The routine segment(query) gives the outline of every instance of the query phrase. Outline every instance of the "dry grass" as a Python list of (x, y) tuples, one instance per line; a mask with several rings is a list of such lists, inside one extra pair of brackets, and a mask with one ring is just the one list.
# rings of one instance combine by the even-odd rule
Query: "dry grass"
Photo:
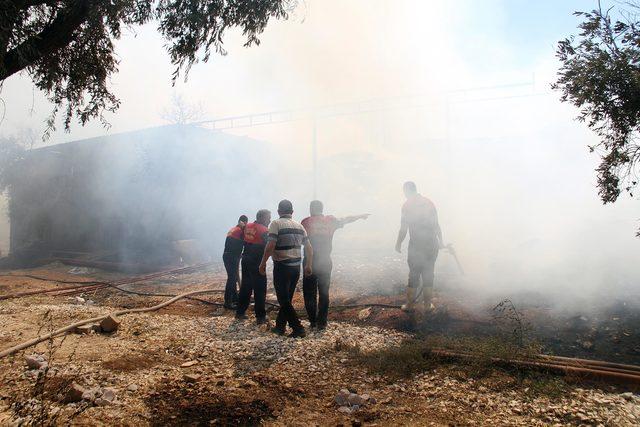
[[(510, 389), (520, 389), (533, 398), (542, 395), (560, 398), (566, 391), (568, 386), (562, 378), (552, 374), (504, 364), (496, 363), (496, 359), (505, 360), (516, 358), (527, 359), (538, 353), (540, 349), (534, 345), (523, 348), (514, 345), (513, 341), (497, 337), (484, 337), (453, 338), (440, 336), (433, 336), (422, 339), (413, 339), (405, 341), (398, 345), (368, 352), (362, 351), (358, 346), (349, 346), (343, 343), (337, 343), (336, 350), (348, 353), (356, 364), (363, 366), (371, 373), (380, 374), (393, 378), (408, 378), (416, 374), (433, 370), (439, 367), (451, 368), (451, 375), (464, 379), (472, 378), (483, 381), (496, 391)], [(434, 355), (431, 349), (441, 349), (459, 353), (474, 354), (473, 358), (450, 358)]]

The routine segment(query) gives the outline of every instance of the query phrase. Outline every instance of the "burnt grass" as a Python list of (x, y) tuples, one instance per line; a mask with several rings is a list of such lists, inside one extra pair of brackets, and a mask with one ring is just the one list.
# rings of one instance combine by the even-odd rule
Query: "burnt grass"
[[(436, 311), (422, 318), (415, 319), (398, 310), (374, 308), (366, 320), (358, 320), (358, 309), (348, 310), (336, 310), (331, 313), (332, 319), (397, 329), (414, 333), (417, 338), (427, 338), (435, 336), (443, 336), (453, 339), (489, 339), (498, 338), (527, 346), (535, 344), (541, 353), (564, 356), (640, 365), (640, 335), (636, 331), (640, 330), (640, 295), (598, 300), (575, 301), (572, 307), (562, 307), (555, 304), (551, 296), (540, 294), (514, 294), (512, 303), (519, 316), (514, 316), (502, 307), (503, 311), (495, 310), (499, 303), (510, 300), (497, 295), (490, 298), (460, 290), (443, 287), (437, 294)], [(395, 290), (374, 292), (348, 302), (377, 302), (398, 304), (403, 301)]]
[(212, 425), (231, 426), (251, 426), (260, 425), (266, 420), (274, 419), (274, 408), (267, 402), (274, 399), (237, 395), (233, 395), (222, 389), (215, 390), (209, 388), (206, 384), (197, 384), (173, 383), (168, 381), (161, 384), (146, 400), (147, 406), (152, 409), (153, 417), (150, 421), (150, 425), (157, 426), (173, 425), (184, 426), (208, 426)]
[(513, 341), (525, 341), (526, 345), (535, 344), (541, 353), (640, 365), (640, 335), (636, 331), (640, 330), (640, 307), (633, 308), (621, 303), (606, 307), (588, 314), (568, 313), (554, 313), (534, 307), (520, 307), (523, 325), (518, 325), (513, 321), (506, 319), (481, 321), (461, 320), (446, 312), (438, 313), (410, 327), (421, 337), (428, 337), (439, 335), (461, 339), (474, 337), (488, 339), (495, 337)]

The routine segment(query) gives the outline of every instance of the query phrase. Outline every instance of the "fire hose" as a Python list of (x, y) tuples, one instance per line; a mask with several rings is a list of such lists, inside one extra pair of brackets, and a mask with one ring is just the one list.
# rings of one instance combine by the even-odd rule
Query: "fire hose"
[[(181, 274), (193, 272), (207, 267), (213, 265), (213, 263), (204, 263), (191, 266), (172, 269), (145, 275), (127, 278), (112, 282), (102, 281), (89, 281), (85, 282), (79, 281), (70, 281), (49, 279), (38, 276), (28, 275), (5, 275), (5, 277), (15, 276), (20, 277), (27, 277), (36, 279), (68, 284), (72, 283), (80, 285), (44, 290), (32, 291), (14, 294), (0, 295), (0, 300), (15, 298), (46, 293), (62, 292), (58, 295), (65, 295), (107, 288), (111, 287), (124, 292), (137, 293), (134, 291), (128, 291), (119, 287), (125, 285), (136, 283), (161, 277), (173, 274)], [(169, 296), (165, 294), (160, 296)]]

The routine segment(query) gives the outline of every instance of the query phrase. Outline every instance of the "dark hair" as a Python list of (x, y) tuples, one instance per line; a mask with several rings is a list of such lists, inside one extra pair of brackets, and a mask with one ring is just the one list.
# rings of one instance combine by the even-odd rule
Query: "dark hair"
[(279, 202), (278, 207), (278, 213), (282, 215), (289, 215), (293, 213), (293, 209), (292, 202), (288, 200), (284, 199)]
[(323, 204), (321, 201), (317, 200), (314, 200), (310, 202), (310, 210), (312, 213), (315, 212), (322, 213), (323, 211)]
[(417, 192), (417, 188), (415, 182), (411, 181), (408, 181), (404, 183), (403, 188), (404, 190), (412, 193), (416, 193)]
[(266, 219), (267, 216), (270, 215), (270, 211), (266, 209), (262, 209), (258, 211), (256, 215), (256, 219), (259, 223), (260, 222), (264, 219)]
[(245, 215), (241, 215), (238, 220), (238, 222), (243, 222), (247, 223), (248, 221), (248, 217)]

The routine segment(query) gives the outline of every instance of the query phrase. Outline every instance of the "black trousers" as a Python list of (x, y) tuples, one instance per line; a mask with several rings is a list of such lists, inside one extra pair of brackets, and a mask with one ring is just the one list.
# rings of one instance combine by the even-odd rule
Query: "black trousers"
[(438, 246), (437, 241), (428, 240), (423, 242), (419, 241), (410, 241), (408, 249), (408, 261), (409, 271), (408, 288), (419, 288), (421, 284), (425, 288), (432, 288), (434, 284), (434, 274), (435, 264), (438, 254)]
[(254, 297), (254, 306), (256, 318), (264, 318), (266, 315), (265, 301), (266, 303), (267, 278), (259, 273), (259, 261), (243, 257), (241, 262), (242, 270), (242, 278), (238, 298), (238, 303), (236, 313), (238, 315), (244, 315), (250, 304), (252, 292)]
[(225, 253), (223, 256), (223, 261), (227, 275), (224, 297), (224, 304), (227, 306), (237, 302), (238, 298), (237, 281), (238, 283), (239, 267), (241, 255)]
[(300, 274), (300, 265), (293, 266), (289, 266), (279, 262), (274, 262), (274, 268), (273, 272), (274, 278), (274, 285), (278, 302), (280, 306), (276, 321), (276, 328), (284, 331), (288, 322), (292, 329), (297, 330), (302, 328), (301, 323), (292, 304), (292, 301)]
[(332, 267), (330, 263), (329, 265), (318, 268), (314, 264), (314, 271), (312, 275), (303, 277), (303, 291), (305, 306), (311, 325), (326, 326), (329, 306), (329, 293)]

